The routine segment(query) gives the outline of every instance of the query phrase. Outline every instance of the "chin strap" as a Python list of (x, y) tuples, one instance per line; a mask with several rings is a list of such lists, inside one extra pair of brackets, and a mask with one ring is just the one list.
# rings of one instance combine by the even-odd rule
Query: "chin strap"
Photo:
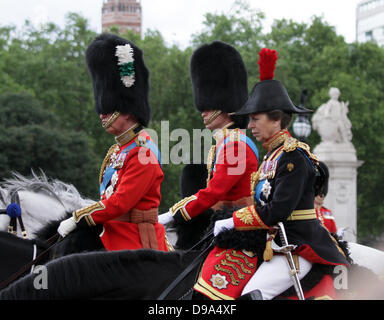
[(116, 119), (120, 116), (120, 112), (116, 111), (115, 111), (108, 120), (103, 126), (104, 129), (108, 129)]
[(222, 112), (221, 110), (216, 110), (211, 116), (208, 120), (206, 124), (206, 125), (210, 125)]

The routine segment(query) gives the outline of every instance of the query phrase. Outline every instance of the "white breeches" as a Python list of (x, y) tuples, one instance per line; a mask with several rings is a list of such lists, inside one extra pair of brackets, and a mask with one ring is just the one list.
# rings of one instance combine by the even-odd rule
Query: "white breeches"
[[(283, 255), (274, 255), (272, 259), (268, 262), (263, 262), (249, 281), (242, 291), (242, 295), (243, 295), (257, 289), (261, 291), (264, 300), (270, 300), (278, 295), (282, 293), (293, 285), (293, 281), (290, 274), (287, 258)], [(305, 259), (299, 256), (299, 278), (300, 280), (312, 269), (312, 263)]]

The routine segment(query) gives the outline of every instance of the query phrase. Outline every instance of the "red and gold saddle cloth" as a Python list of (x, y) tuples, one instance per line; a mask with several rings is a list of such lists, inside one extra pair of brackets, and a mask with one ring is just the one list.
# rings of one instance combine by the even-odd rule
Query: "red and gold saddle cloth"
[(257, 269), (257, 257), (255, 253), (249, 251), (241, 250), (226, 249), (215, 247), (208, 255), (204, 263), (197, 282), (194, 287), (195, 290), (203, 294), (213, 300), (230, 300), (237, 299), (241, 294), (245, 286)]

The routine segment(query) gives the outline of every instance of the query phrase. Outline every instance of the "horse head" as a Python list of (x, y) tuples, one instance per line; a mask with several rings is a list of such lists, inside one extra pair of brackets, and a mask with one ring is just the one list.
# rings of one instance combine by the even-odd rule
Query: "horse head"
[[(18, 173), (13, 173), (11, 178), (3, 180), (0, 186), (0, 210), (7, 207), (10, 204), (14, 202), (11, 198), (18, 194), (20, 207), (25, 228), (29, 237), (33, 238), (37, 230), (40, 230), (50, 222), (60, 220), (67, 216), (67, 212), (72, 212), (93, 202), (92, 200), (82, 198), (79, 192), (73, 185), (65, 183), (56, 179), (48, 179), (42, 170), (39, 176), (32, 171), (32, 176), (27, 178)], [(0, 214), (0, 231), (6, 231), (10, 222), (10, 218)]]

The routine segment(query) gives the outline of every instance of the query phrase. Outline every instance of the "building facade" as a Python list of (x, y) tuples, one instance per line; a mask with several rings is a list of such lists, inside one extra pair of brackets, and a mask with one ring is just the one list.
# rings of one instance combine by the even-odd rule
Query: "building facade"
[(365, 0), (360, 2), (357, 6), (356, 13), (356, 40), (359, 42), (375, 41), (379, 46), (384, 46), (384, 0)]
[(142, 29), (142, 9), (140, 0), (104, 0), (102, 11), (102, 30), (104, 31), (109, 28), (113, 26), (119, 27), (121, 32), (123, 32), (129, 29), (141, 35)]

